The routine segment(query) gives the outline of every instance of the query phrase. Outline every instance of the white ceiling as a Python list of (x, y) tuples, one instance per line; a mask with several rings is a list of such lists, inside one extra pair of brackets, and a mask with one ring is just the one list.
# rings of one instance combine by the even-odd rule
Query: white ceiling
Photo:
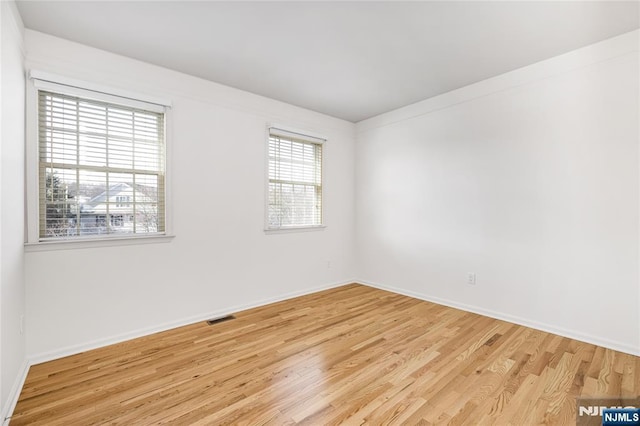
[(640, 19), (639, 2), (554, 1), (390, 2), (279, 2), (149, 1), (50, 1), (18, 1), (18, 7), (26, 27), (248, 91), (354, 122), (424, 99), (638, 28)]

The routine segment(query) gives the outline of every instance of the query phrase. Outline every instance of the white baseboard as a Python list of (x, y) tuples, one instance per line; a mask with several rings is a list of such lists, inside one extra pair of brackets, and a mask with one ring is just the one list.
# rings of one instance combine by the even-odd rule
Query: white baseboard
[(573, 330), (566, 329), (549, 324), (490, 310), (445, 299), (400, 288), (362, 280), (356, 280), (355, 282), (368, 286), (422, 300), (446, 306), (509, 322), (577, 340), (618, 351), (630, 354), (636, 356), (640, 356), (640, 348), (638, 348), (623, 342), (619, 342)]
[(22, 364), (17, 376), (7, 398), (6, 403), (3, 407), (1, 415), (2, 425), (7, 425), (9, 422), (18, 401), (21, 391), (23, 387), (31, 364), (26, 358)]
[(223, 310), (204, 313), (146, 328), (135, 330), (106, 338), (97, 339), (80, 344), (65, 347), (51, 351), (29, 355), (28, 358), (30, 365), (34, 365), (110, 345), (179, 327), (210, 319), (223, 317), (237, 312), (274, 303), (309, 294), (353, 283), (356, 281), (350, 280), (347, 281), (328, 284), (304, 289), (269, 298), (230, 307)]
[(2, 412), (3, 419), (11, 415), (15, 407), (30, 366), (52, 360), (136, 338), (209, 319), (221, 317), (237, 312), (310, 294), (353, 283), (358, 283), (363, 285), (454, 308), (536, 329), (630, 354), (640, 357), (640, 350), (628, 344), (558, 327), (552, 325), (453, 301), (432, 296), (400, 288), (367, 281), (354, 279), (342, 282), (333, 283), (304, 289), (284, 294), (279, 296), (234, 306), (227, 309), (201, 314), (151, 327), (136, 330), (126, 333), (63, 348), (53, 351), (32, 355), (25, 361), (8, 399), (9, 402)]

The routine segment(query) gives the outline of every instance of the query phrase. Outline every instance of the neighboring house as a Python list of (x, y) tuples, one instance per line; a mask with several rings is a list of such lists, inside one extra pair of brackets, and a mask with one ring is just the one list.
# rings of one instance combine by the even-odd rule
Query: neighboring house
[[(86, 202), (79, 205), (80, 209), (80, 224), (79, 231), (81, 235), (93, 234), (134, 233), (157, 232), (157, 197), (155, 188), (125, 183), (119, 183), (111, 186), (105, 191)], [(73, 222), (74, 229), (78, 229)]]

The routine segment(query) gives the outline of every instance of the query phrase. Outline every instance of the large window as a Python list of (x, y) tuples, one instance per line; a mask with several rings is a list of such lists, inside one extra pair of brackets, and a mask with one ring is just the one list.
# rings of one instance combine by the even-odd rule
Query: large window
[(165, 229), (165, 116), (162, 108), (145, 109), (143, 105), (132, 106), (123, 99), (123, 104), (93, 98), (41, 89), (37, 91), (38, 105), (38, 236), (40, 241), (70, 239), (163, 234)]
[(267, 229), (279, 229), (322, 226), (323, 222), (322, 207), (322, 175), (323, 139), (270, 127), (268, 147), (268, 208)]

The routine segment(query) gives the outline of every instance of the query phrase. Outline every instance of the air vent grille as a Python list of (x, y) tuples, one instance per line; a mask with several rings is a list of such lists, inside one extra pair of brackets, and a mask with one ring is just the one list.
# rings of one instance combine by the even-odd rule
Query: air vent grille
[(222, 317), (208, 320), (206, 321), (208, 325), (214, 325), (223, 322), (235, 319), (236, 317), (233, 315), (229, 315)]

